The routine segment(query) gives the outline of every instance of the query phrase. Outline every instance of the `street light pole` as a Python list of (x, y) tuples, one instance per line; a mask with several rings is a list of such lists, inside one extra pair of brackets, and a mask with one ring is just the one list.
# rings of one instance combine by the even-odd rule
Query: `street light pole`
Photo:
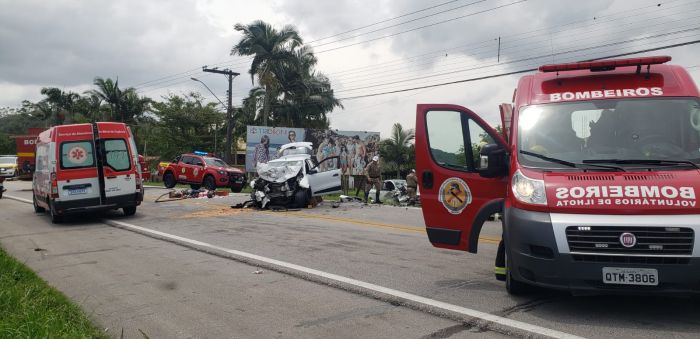
[[(220, 70), (216, 68), (211, 69), (204, 66), (203, 67), (202, 71), (212, 73), (223, 74), (227, 77), (228, 83), (228, 95), (227, 118), (226, 138), (225, 161), (230, 162), (231, 158), (231, 154), (230, 156), (233, 140), (232, 141), (233, 126), (234, 121), (233, 118), (232, 93), (232, 80), (241, 73), (234, 72), (229, 69)], [(236, 147), (236, 151), (233, 158), (233, 164), (236, 165), (237, 163), (237, 144)]]
[[(216, 95), (205, 83), (198, 79), (191, 76), (191, 80), (201, 83), (220, 103), (223, 107), (227, 109), (227, 118), (230, 116), (229, 111), (229, 106), (225, 105)], [(215, 145), (214, 152), (215, 154), (217, 152), (218, 124), (215, 124), (215, 132), (214, 141)], [(225, 152), (224, 155), (224, 160), (228, 163), (230, 159), (227, 159), (227, 152)], [(227, 123), (227, 127), (229, 125), (228, 121)]]

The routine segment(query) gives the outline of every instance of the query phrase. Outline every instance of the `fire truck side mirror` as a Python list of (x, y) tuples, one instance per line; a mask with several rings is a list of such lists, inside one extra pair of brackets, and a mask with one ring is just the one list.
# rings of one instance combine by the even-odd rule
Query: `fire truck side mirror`
[(480, 151), (480, 164), (478, 164), (478, 171), (481, 176), (487, 178), (493, 178), (505, 176), (507, 175), (507, 160), (505, 148), (497, 144), (487, 144), (482, 147)]

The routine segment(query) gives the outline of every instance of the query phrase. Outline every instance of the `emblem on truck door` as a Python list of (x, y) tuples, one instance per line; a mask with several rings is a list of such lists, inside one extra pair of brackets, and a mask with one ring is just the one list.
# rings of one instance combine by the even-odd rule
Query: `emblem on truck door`
[(441, 185), (439, 193), (439, 200), (448, 211), (452, 214), (460, 214), (472, 201), (472, 195), (470, 190), (465, 181), (459, 178), (454, 177), (446, 180)]
[(621, 234), (620, 238), (620, 242), (624, 247), (629, 248), (630, 248), (636, 245), (637, 240), (635, 235), (631, 233), (627, 232)]

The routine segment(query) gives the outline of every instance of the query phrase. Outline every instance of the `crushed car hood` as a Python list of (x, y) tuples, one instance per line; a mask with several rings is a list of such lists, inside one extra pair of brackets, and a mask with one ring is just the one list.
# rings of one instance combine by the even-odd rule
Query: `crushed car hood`
[(260, 178), (267, 181), (277, 183), (283, 183), (288, 180), (297, 176), (297, 174), (302, 170), (302, 165), (297, 166), (285, 165), (280, 166), (279, 164), (269, 163), (259, 163), (258, 166), (257, 172)]

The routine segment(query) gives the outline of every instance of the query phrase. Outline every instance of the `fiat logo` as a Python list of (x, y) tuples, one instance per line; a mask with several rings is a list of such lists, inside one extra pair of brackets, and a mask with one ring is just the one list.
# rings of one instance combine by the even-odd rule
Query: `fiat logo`
[(626, 248), (630, 248), (636, 245), (637, 240), (635, 235), (631, 233), (626, 232), (621, 234), (619, 239), (621, 244)]

